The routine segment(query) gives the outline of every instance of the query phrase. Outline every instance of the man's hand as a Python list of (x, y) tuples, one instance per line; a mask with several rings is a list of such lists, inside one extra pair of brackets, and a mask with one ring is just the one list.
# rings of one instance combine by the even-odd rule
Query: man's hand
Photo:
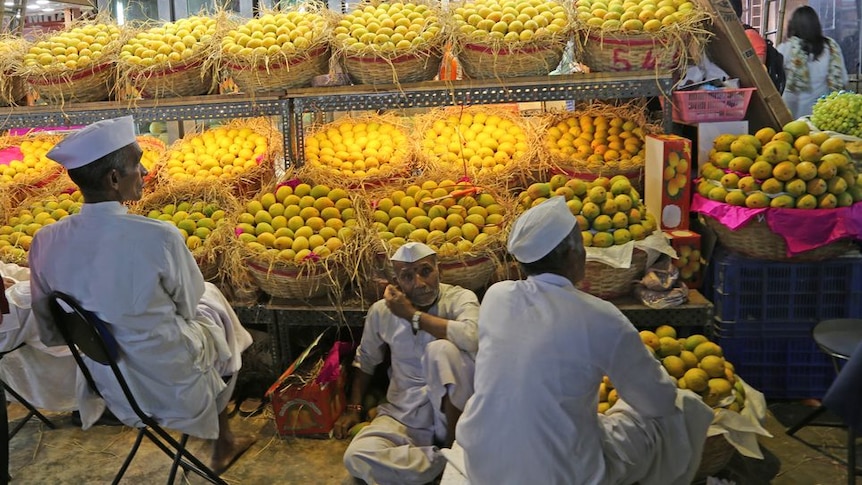
[(413, 315), (417, 310), (412, 303), (402, 291), (395, 286), (390, 284), (386, 288), (384, 292), (384, 299), (389, 310), (394, 314), (399, 317), (407, 320), (411, 319)]
[(358, 411), (345, 410), (335, 423), (333, 429), (333, 434), (336, 439), (344, 439), (348, 437), (350, 429), (362, 420)]

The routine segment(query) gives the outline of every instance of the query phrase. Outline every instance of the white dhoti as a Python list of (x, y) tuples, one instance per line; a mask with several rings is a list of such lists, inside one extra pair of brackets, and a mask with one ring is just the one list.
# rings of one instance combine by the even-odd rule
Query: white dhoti
[(604, 415), (600, 415), (600, 422), (605, 432), (602, 445), (608, 470), (606, 483), (621, 484), (638, 483), (642, 485), (686, 485), (690, 484), (699, 466), (707, 431), (714, 417), (714, 411), (690, 390), (678, 390), (676, 398), (676, 411), (673, 415), (651, 419), (645, 419), (621, 399)]
[(428, 399), (434, 415), (423, 427), (409, 427), (386, 414), (386, 405), (381, 405), (380, 414), (352, 440), (344, 455), (344, 464), (352, 476), (359, 478), (370, 484), (424, 484), (432, 481), (443, 472), (446, 462), (435, 443), (441, 442), (445, 437), (447, 425), (442, 406), (443, 397), (447, 395), (454, 406), (462, 410), (473, 391), (474, 362), (468, 353), (461, 351), (451, 341), (441, 339), (426, 345), (422, 361)]

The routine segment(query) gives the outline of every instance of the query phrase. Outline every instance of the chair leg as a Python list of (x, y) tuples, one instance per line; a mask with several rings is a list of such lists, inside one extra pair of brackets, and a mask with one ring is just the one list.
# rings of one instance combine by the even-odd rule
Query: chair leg
[(173, 461), (168, 480), (168, 485), (173, 485), (177, 470), (179, 465), (182, 460), (182, 455), (186, 445), (188, 438), (188, 434), (183, 434), (179, 444), (179, 448), (176, 452), (175, 457)]
[(51, 429), (55, 429), (57, 427), (30, 403), (4, 382), (2, 384), (5, 391), (13, 395), (13, 397), (29, 411), (28, 415), (24, 419), (10, 434), (10, 438), (14, 436), (31, 417), (36, 417)]
[(112, 485), (118, 485), (121, 479), (126, 471), (139, 448), (145, 433), (146, 428), (141, 428), (136, 438), (136, 440), (131, 450), (123, 464), (121, 468), (113, 480)]
[(822, 406), (822, 405), (812, 411), (805, 417), (791, 427), (786, 430), (786, 434), (789, 436), (793, 436), (797, 431), (806, 426), (826, 411), (826, 407)]
[[(160, 427), (151, 427), (146, 435), (155, 443), (169, 456), (175, 458), (177, 454), (182, 456), (179, 466), (183, 467), (184, 470), (193, 472), (211, 483), (222, 485), (226, 485), (226, 482), (222, 479), (211, 469), (202, 463), (199, 459), (189, 452), (169, 434)], [(166, 443), (178, 451), (176, 454), (167, 447)]]

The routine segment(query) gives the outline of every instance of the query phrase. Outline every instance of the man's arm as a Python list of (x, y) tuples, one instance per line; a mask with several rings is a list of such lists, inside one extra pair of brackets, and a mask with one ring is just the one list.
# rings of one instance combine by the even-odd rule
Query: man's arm
[(162, 284), (165, 290), (176, 304), (177, 313), (188, 320), (195, 316), (197, 307), (204, 292), (204, 280), (200, 270), (178, 231), (173, 231), (173, 233), (169, 232), (164, 245), (165, 249), (166, 270), (162, 275)]
[(450, 340), (460, 349), (474, 354), (478, 348), (478, 327), (479, 303), (474, 293), (468, 290), (460, 289), (457, 299), (453, 305), (456, 311), (451, 319), (418, 310), (402, 292), (395, 286), (389, 285), (384, 293), (384, 298), (388, 307), (393, 314), (412, 323), (413, 318), (419, 312), (418, 318), (419, 328), (437, 338)]
[(362, 409), (362, 403), (373, 375), (367, 373), (358, 368), (354, 368), (350, 396), (347, 400), (347, 407), (345, 411), (338, 419), (335, 424), (333, 429), (334, 437), (337, 439), (347, 438), (349, 430), (362, 419), (362, 412), (367, 410)]
[(33, 240), (29, 252), (30, 279), (31, 307), (38, 329), (40, 339), (45, 346), (56, 346), (67, 345), (55, 322), (50, 311), (49, 295), (51, 291), (43, 281), (41, 275), (41, 269), (48, 264), (46, 257), (41, 250), (40, 239), (37, 235)]

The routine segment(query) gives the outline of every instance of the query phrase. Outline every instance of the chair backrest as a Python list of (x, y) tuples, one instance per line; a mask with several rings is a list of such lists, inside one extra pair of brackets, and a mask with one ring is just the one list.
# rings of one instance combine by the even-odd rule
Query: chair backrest
[(845, 364), (828, 390), (822, 401), (825, 407), (844, 420), (845, 424), (853, 427), (857, 433), (862, 429), (862, 343), (859, 343), (850, 357), (849, 361)]
[(73, 297), (59, 291), (55, 291), (50, 294), (50, 309), (55, 323), (58, 327), (71, 352), (92, 390), (101, 396), (96, 383), (80, 355), (82, 353), (94, 361), (111, 368), (129, 404), (138, 417), (146, 424), (151, 426), (156, 423), (152, 418), (141, 410), (117, 364), (119, 356), (119, 345), (108, 328), (108, 324), (100, 319), (92, 312), (83, 309)]

